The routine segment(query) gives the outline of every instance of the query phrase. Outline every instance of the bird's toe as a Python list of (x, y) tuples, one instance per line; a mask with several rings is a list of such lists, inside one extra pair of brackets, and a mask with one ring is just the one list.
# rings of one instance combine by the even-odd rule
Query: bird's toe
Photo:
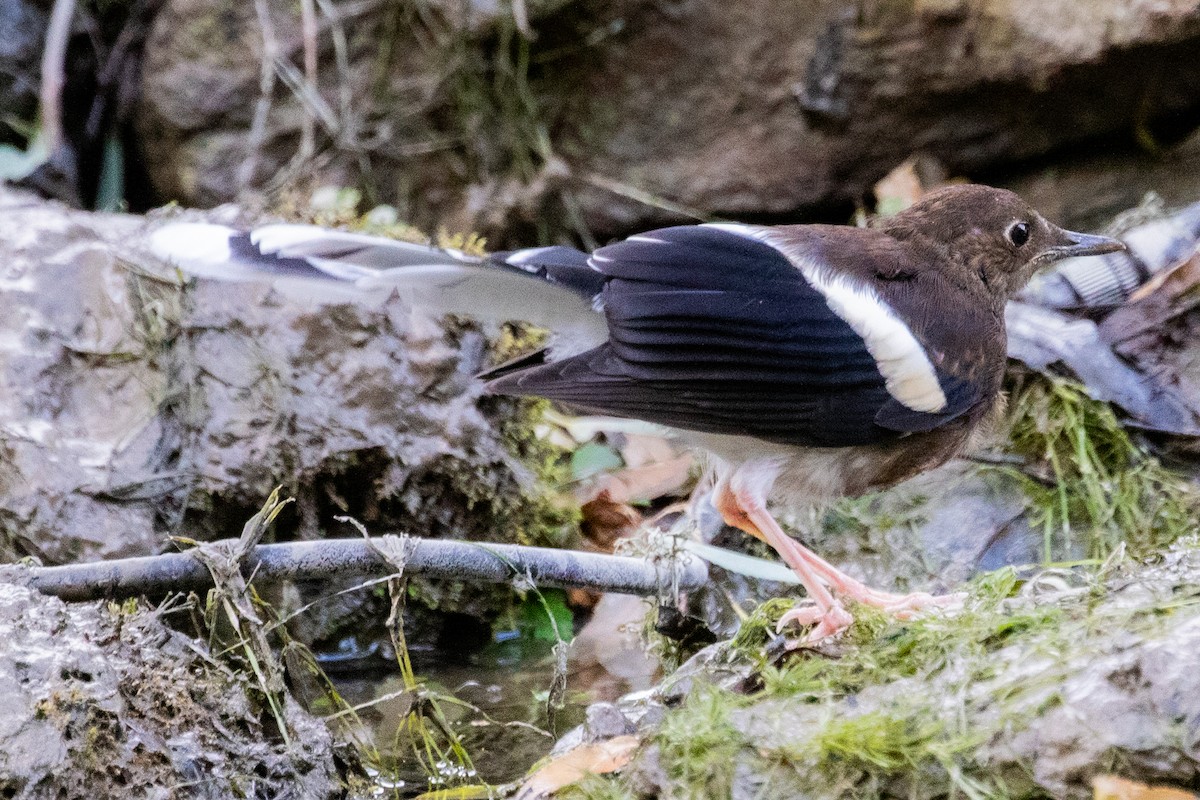
[(916, 592), (907, 595), (895, 596), (893, 601), (879, 606), (883, 610), (902, 620), (911, 619), (924, 611), (932, 609), (951, 609), (960, 607), (966, 597), (965, 593), (953, 593), (942, 595), (934, 595), (923, 592)]
[(804, 640), (807, 643), (815, 642), (837, 634), (848, 628), (854, 621), (853, 616), (840, 604), (836, 603), (828, 608), (821, 608), (815, 605), (802, 606), (790, 610), (780, 617), (776, 625), (776, 631), (781, 632), (790, 625), (812, 626)]

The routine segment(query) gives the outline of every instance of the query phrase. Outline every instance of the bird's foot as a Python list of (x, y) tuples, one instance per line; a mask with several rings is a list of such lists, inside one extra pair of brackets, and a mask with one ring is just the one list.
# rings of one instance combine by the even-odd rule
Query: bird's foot
[(790, 564), (803, 563), (816, 574), (835, 596), (852, 600), (860, 604), (878, 608), (902, 620), (910, 619), (925, 610), (960, 606), (966, 596), (964, 592), (936, 596), (926, 592), (915, 592), (907, 594), (897, 594), (872, 588), (835, 567), (798, 542), (789, 538), (784, 543)]
[(815, 642), (840, 633), (848, 628), (854, 621), (853, 616), (837, 601), (825, 609), (815, 605), (806, 605), (791, 609), (781, 616), (776, 625), (776, 632), (781, 633), (788, 625), (813, 626), (804, 639), (804, 643)]
[(955, 608), (961, 606), (967, 595), (961, 592), (942, 595), (935, 595), (925, 592), (915, 592), (907, 594), (897, 594), (871, 589), (860, 584), (861, 590), (846, 590), (841, 587), (834, 587), (839, 595), (852, 599), (859, 603), (880, 609), (901, 620), (909, 620), (924, 611), (940, 608)]
[[(960, 607), (966, 596), (965, 592), (941, 595), (918, 592), (902, 595), (868, 589), (869, 594), (851, 593), (845, 594), (860, 603), (880, 609), (900, 620), (909, 620), (930, 609)], [(776, 623), (776, 633), (782, 633), (789, 625), (813, 626), (802, 641), (807, 644), (841, 633), (853, 623), (854, 617), (838, 600), (826, 609), (812, 604), (799, 606), (784, 613)]]

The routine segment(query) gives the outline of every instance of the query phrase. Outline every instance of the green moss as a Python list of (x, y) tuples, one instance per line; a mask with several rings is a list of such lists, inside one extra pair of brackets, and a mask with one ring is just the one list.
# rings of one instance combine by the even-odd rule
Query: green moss
[[(829, 654), (798, 650), (783, 665), (771, 666), (771, 630), (789, 601), (770, 600), (753, 613), (737, 637), (726, 645), (731, 655), (758, 666), (762, 689), (749, 696), (708, 688), (670, 715), (658, 740), (664, 769), (672, 778), (693, 786), (710, 779), (726, 787), (735, 761), (762, 761), (764, 774), (815, 785), (856, 787), (844, 796), (875, 797), (886, 783), (933, 781), (945, 783), (948, 793), (977, 797), (1003, 797), (1003, 789), (965, 768), (971, 754), (986, 738), (990, 730), (970, 727), (956, 715), (945, 697), (899, 691), (885, 708), (847, 714), (864, 692), (902, 680), (931, 681), (950, 670), (963, 688), (996, 676), (999, 651), (1017, 642), (1039, 641), (1041, 651), (1052, 655), (1069, 648), (1063, 610), (1012, 601), (1021, 584), (1012, 570), (1002, 570), (979, 578), (971, 585), (962, 610), (953, 614), (930, 614), (906, 622), (867, 608), (854, 608), (858, 620), (847, 637)], [(829, 709), (822, 723), (811, 725), (811, 735), (787, 735), (776, 744), (768, 737), (755, 737), (752, 743), (729, 719), (734, 711), (771, 701)]]
[(1109, 405), (1092, 399), (1074, 382), (1031, 375), (1015, 393), (1008, 419), (1009, 449), (1028, 460), (1025, 470), (1004, 469), (1021, 480), (1031, 500), (1036, 522), (1043, 531), (1044, 560), (1051, 562), (1073, 559), (1080, 548), (1090, 558), (1103, 559), (1122, 541), (1136, 554), (1148, 554), (1170, 543), (1189, 530), (1198, 508), (1197, 495), (1185, 480), (1167, 470), (1132, 440)]
[(823, 534), (829, 536), (843, 536), (848, 534), (862, 536), (903, 526), (923, 523), (925, 509), (929, 499), (921, 494), (903, 498), (903, 502), (883, 503), (884, 494), (874, 493), (855, 498), (842, 498), (832, 505), (826, 512), (822, 521)]
[(831, 719), (810, 741), (819, 758), (827, 767), (836, 768), (844, 765), (856, 770), (867, 771), (876, 770), (889, 773), (915, 767), (925, 758), (930, 744), (942, 737), (943, 727), (938, 721), (930, 720), (922, 725), (912, 718), (880, 712), (871, 712), (855, 717)]
[(566, 546), (577, 536), (581, 517), (578, 505), (562, 491), (570, 482), (570, 455), (547, 438), (539, 435), (537, 428), (549, 403), (537, 398), (520, 398), (509, 402), (512, 407), (496, 419), (500, 437), (505, 449), (533, 471), (532, 480), (517, 493), (489, 496), (492, 511), (500, 525), (511, 525), (519, 543), (548, 546)]
[(740, 626), (738, 631), (729, 644), (733, 652), (744, 657), (757, 657), (762, 654), (763, 649), (774, 636), (776, 624), (780, 618), (795, 605), (795, 599), (780, 597), (768, 600), (759, 605)]
[(625, 786), (618, 781), (596, 775), (588, 775), (580, 781), (561, 790), (554, 796), (560, 800), (636, 800), (638, 796), (629, 788)]
[(1038, 631), (1053, 631), (1061, 620), (1061, 610), (1055, 607), (1010, 607), (1003, 602), (1017, 590), (1018, 582), (1015, 573), (1007, 568), (978, 578), (969, 588), (963, 609), (952, 614), (928, 614), (903, 622), (871, 608), (855, 607), (856, 622), (849, 632), (847, 650), (839, 659), (804, 658), (782, 667), (767, 667), (762, 674), (766, 692), (782, 696), (804, 694), (827, 699), (849, 696), (870, 686), (902, 678), (923, 677), (943, 668), (952, 659), (967, 659), (978, 667), (981, 679), (992, 666), (987, 656), (1011, 642), (1016, 637)]
[(737, 695), (714, 689), (703, 689), (689, 696), (684, 706), (668, 717), (655, 738), (661, 752), (662, 763), (669, 777), (678, 788), (680, 797), (730, 797), (737, 753), (744, 745), (744, 738), (730, 720), (729, 714), (742, 701)]

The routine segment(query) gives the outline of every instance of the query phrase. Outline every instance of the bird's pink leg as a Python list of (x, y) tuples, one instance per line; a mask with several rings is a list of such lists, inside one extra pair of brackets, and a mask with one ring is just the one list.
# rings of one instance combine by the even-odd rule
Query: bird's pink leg
[(767, 510), (765, 502), (778, 471), (770, 463), (746, 465), (719, 481), (713, 493), (713, 503), (727, 523), (761, 539), (773, 548), (797, 575), (816, 606), (792, 609), (776, 625), (780, 629), (789, 624), (815, 625), (808, 638), (813, 641), (844, 630), (854, 619), (836, 598), (842, 596), (870, 606), (880, 608), (904, 620), (924, 609), (961, 603), (961, 594), (937, 596), (922, 592), (900, 595), (873, 589), (838, 569), (784, 532)]
[(808, 636), (808, 640), (818, 640), (842, 631), (853, 622), (853, 617), (831, 593), (807, 558), (797, 556), (797, 551), (787, 545), (794, 544), (766, 509), (766, 498), (775, 476), (774, 471), (768, 469), (755, 473), (752, 477), (759, 480), (737, 480), (742, 477), (740, 473), (719, 482), (713, 496), (714, 505), (727, 523), (761, 539), (776, 550), (797, 575), (816, 607), (801, 609), (785, 615), (788, 620), (814, 625)]
[[(860, 603), (885, 610), (902, 619), (907, 619), (917, 612), (926, 608), (950, 605), (961, 602), (962, 594), (953, 594), (936, 596), (921, 591), (902, 595), (873, 589), (838, 569), (805, 546), (790, 537), (782, 544), (791, 554), (784, 559), (790, 564), (796, 560), (802, 560), (840, 596), (848, 597)], [(784, 552), (776, 546), (782, 556)]]

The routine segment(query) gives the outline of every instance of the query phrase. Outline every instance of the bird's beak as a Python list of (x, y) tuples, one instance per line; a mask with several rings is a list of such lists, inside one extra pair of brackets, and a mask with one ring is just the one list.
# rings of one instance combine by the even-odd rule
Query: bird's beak
[(1038, 254), (1034, 260), (1037, 265), (1041, 265), (1073, 257), (1105, 254), (1125, 249), (1125, 244), (1116, 239), (1103, 236), (1060, 230), (1060, 239), (1066, 243), (1054, 246)]

